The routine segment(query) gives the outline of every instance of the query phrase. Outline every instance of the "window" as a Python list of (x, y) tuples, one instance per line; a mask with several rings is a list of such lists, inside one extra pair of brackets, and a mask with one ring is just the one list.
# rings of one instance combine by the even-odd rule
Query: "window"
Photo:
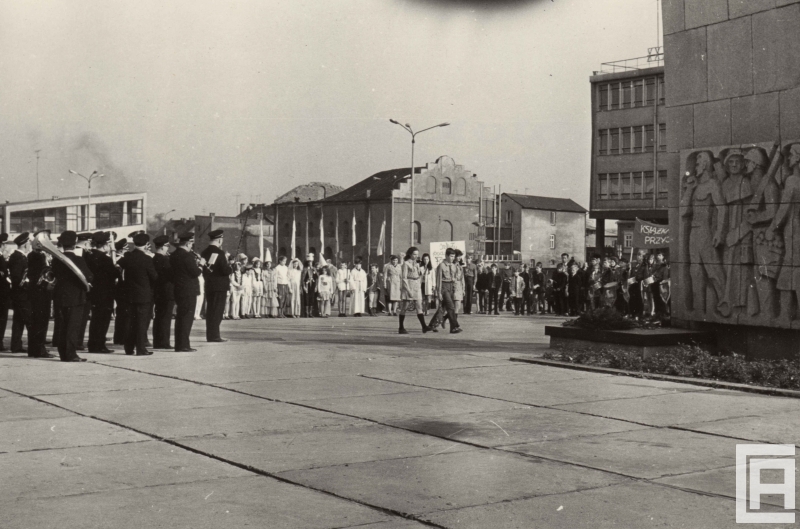
[(659, 126), (658, 150), (661, 152), (665, 152), (667, 149), (667, 145), (666, 124), (661, 123)]
[(426, 182), (426, 189), (429, 194), (435, 194), (436, 192), (436, 181), (435, 177), (431, 176), (428, 176)]
[(663, 77), (659, 77), (658, 80), (658, 91), (659, 99), (658, 104), (662, 106), (665, 102), (665, 80)]
[(513, 221), (513, 211), (509, 210), (507, 210), (506, 213), (506, 224), (511, 224)]
[(442, 241), (453, 241), (453, 227), (452, 223), (446, 220), (442, 220), (440, 227), (440, 236), (443, 237)]
[(610, 183), (610, 189), (609, 194), (611, 199), (615, 199), (619, 198), (620, 191), (619, 180), (620, 174), (617, 173), (609, 175)]
[(553, 226), (557, 225), (556, 224), (556, 212), (554, 211), (552, 212), (550, 212), (550, 224)]
[(331, 247), (326, 247), (324, 251), (324, 256), (326, 260), (329, 259), (333, 260), (333, 251)]
[(620, 98), (619, 83), (613, 83), (609, 85), (610, 97), (610, 109), (618, 109), (620, 106)]
[(604, 84), (599, 87), (599, 111), (605, 111), (609, 109), (609, 88), (607, 84)]
[(451, 194), (451, 180), (448, 178), (443, 178), (442, 181), (442, 194)]
[(620, 175), (621, 183), (621, 198), (626, 199), (631, 198), (631, 173), (623, 173)]
[(641, 79), (634, 81), (633, 85), (634, 99), (634, 105), (632, 106), (639, 107), (644, 106), (644, 81)]
[(464, 178), (460, 178), (457, 180), (456, 187), (456, 194), (459, 195), (466, 195), (466, 181)]
[(632, 153), (632, 131), (631, 127), (626, 127), (622, 129), (622, 153)]
[(297, 246), (295, 252), (295, 257), (302, 260), (303, 262), (305, 259), (305, 255), (303, 252), (303, 247), (301, 246)]
[(624, 232), (624, 247), (627, 248), (632, 248), (633, 236), (632, 232)]
[(642, 187), (642, 172), (637, 172), (632, 174), (633, 198), (638, 199), (642, 197), (643, 188)]
[(648, 78), (645, 82), (646, 106), (650, 106), (655, 103), (656, 95), (656, 78)]
[(610, 154), (619, 154), (619, 129), (610, 129)]
[(628, 108), (632, 107), (632, 86), (630, 81), (626, 81), (621, 83), (622, 89), (622, 108)]
[(643, 152), (644, 130), (644, 126), (637, 126), (633, 128), (633, 147), (632, 149), (634, 153), (638, 153)]
[(550, 250), (555, 249), (555, 236), (556, 235), (552, 234), (549, 236)]
[(609, 136), (607, 130), (599, 130), (599, 155), (608, 155), (608, 150), (609, 144), (608, 146)]
[(421, 225), (418, 221), (414, 221), (412, 227), (413, 231), (412, 236), (414, 243), (415, 244), (421, 244)]
[(654, 130), (654, 125), (648, 125), (644, 127), (645, 131), (645, 152), (653, 152), (655, 143)]
[(659, 198), (668, 198), (668, 178), (666, 170), (659, 170), (658, 173), (658, 188)]
[(599, 174), (599, 199), (608, 199), (608, 174)]
[(644, 174), (644, 187), (645, 185), (644, 194), (644, 198), (652, 198), (654, 191), (654, 173), (651, 171), (646, 171)]
[(296, 222), (296, 235), (299, 237), (303, 237), (303, 224), (300, 222)]

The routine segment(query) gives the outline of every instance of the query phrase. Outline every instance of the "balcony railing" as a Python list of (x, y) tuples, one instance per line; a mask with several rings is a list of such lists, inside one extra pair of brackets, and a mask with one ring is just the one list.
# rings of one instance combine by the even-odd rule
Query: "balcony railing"
[(616, 61), (601, 63), (601, 67), (599, 71), (595, 72), (596, 74), (603, 73), (614, 73), (626, 71), (632, 71), (664, 65), (664, 54), (662, 46), (655, 48), (649, 48), (647, 56), (633, 58)]

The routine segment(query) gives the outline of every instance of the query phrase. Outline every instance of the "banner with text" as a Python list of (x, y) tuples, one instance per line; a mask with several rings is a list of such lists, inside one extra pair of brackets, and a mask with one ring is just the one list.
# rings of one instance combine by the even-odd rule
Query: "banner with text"
[(668, 225), (661, 225), (643, 221), (637, 218), (636, 220), (632, 243), (635, 248), (649, 249), (664, 248), (668, 247), (672, 241), (672, 237), (670, 233), (670, 229)]
[(444, 260), (447, 248), (452, 248), (461, 250), (465, 256), (466, 254), (466, 246), (465, 241), (446, 241), (444, 242), (434, 242), (430, 243), (430, 255), (433, 266), (436, 266), (440, 262)]

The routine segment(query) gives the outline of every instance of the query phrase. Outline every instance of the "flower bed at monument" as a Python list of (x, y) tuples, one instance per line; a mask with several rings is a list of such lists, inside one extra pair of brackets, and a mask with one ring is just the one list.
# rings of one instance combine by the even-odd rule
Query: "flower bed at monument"
[(571, 363), (620, 369), (630, 371), (715, 380), (787, 389), (800, 390), (800, 360), (765, 360), (747, 361), (742, 355), (713, 355), (697, 346), (674, 346), (663, 352), (655, 353), (645, 356), (633, 352), (620, 350), (610, 346), (595, 350), (581, 350), (544, 353), (543, 358)]

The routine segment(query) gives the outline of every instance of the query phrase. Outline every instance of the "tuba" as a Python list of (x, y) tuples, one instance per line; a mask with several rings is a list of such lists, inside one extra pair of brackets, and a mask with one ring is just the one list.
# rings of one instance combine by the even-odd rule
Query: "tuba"
[(61, 262), (83, 283), (88, 292), (91, 286), (82, 272), (75, 264), (75, 263), (63, 254), (52, 242), (50, 238), (50, 230), (41, 230), (34, 235), (32, 246), (45, 252)]

